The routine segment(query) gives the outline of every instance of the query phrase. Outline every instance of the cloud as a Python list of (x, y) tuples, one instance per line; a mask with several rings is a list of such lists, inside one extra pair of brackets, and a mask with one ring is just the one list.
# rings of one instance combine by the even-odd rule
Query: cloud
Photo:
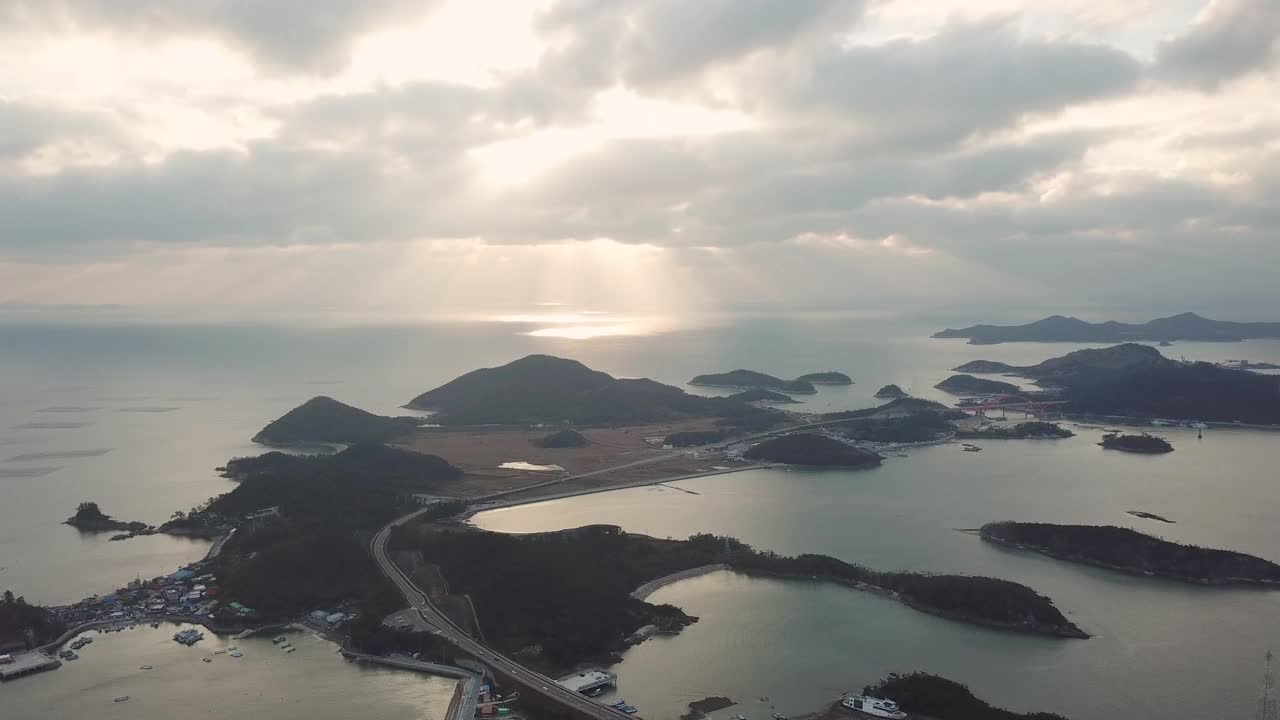
[(1185, 32), (1162, 43), (1158, 50), (1156, 69), (1158, 75), (1175, 82), (1194, 86), (1204, 90), (1212, 90), (1236, 78), (1272, 65), (1280, 54), (1280, 4), (1270, 0), (1212, 0), (1196, 20)]
[(293, 71), (332, 72), (346, 65), (351, 44), (361, 33), (401, 20), (426, 14), (435, 3), (401, 0), (184, 0), (175, 3), (161, 0), (0, 0), (0, 17), (15, 25), (57, 27), (72, 30), (106, 28), (147, 38), (165, 37), (169, 33), (216, 36), (246, 51), (263, 65)]
[(539, 17), (538, 30), (562, 46), (544, 60), (544, 70), (560, 78), (598, 86), (620, 84), (640, 87), (692, 78), (711, 67), (740, 60), (756, 52), (784, 47), (808, 33), (824, 30), (831, 35), (860, 15), (865, 3), (860, 0), (791, 0), (783, 3), (772, 0), (639, 0), (631, 3), (612, 0), (561, 0)]

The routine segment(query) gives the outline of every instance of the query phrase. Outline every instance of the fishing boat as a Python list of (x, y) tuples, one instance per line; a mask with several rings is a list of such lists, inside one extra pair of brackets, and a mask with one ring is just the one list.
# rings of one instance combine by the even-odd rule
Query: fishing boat
[(896, 702), (890, 700), (860, 695), (851, 695), (842, 700), (842, 704), (846, 707), (870, 716), (900, 720), (907, 717), (906, 713), (901, 710)]
[(114, 698), (114, 702), (118, 703), (126, 701), (130, 699), (130, 696), (126, 695)]
[(206, 658), (202, 658), (202, 661), (206, 663), (211, 663), (212, 661), (212, 659), (208, 657), (204, 657)]
[(291, 647), (286, 650), (286, 654), (295, 652), (298, 649), (295, 647)]
[(141, 670), (148, 671), (153, 670), (153, 666), (149, 665), (141, 665), (140, 668)]
[(234, 658), (238, 658), (243, 657), (243, 653), (238, 650), (233, 650), (229, 652), (229, 656)]

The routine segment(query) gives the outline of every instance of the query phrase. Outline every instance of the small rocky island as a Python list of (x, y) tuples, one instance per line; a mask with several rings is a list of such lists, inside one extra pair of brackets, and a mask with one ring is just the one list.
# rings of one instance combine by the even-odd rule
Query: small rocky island
[(807, 382), (817, 385), (849, 385), (853, 384), (853, 380), (847, 375), (843, 373), (834, 371), (825, 371), (806, 374), (797, 378), (796, 381), (801, 382)]
[(787, 435), (762, 442), (747, 451), (743, 456), (749, 459), (794, 465), (835, 467), (870, 467), (879, 465), (884, 458), (877, 453), (860, 449), (821, 434), (801, 432)]
[(1113, 449), (1128, 452), (1146, 454), (1161, 454), (1170, 452), (1174, 450), (1171, 444), (1165, 439), (1144, 433), (1132, 435), (1117, 433), (1108, 433), (1103, 435), (1102, 440), (1097, 444), (1106, 449)]
[(978, 378), (965, 374), (956, 374), (935, 385), (936, 388), (952, 394), (963, 395), (1012, 394), (1016, 394), (1020, 392), (1019, 386), (1007, 382)]
[(1075, 436), (1072, 431), (1055, 423), (1038, 421), (1030, 421), (1011, 426), (998, 426), (994, 425), (972, 430), (959, 430), (955, 433), (958, 439), (1029, 439), (1064, 438)]
[(890, 384), (882, 387), (875, 393), (874, 397), (884, 399), (894, 399), (907, 397), (909, 395), (901, 388), (895, 384)]
[(955, 372), (964, 373), (990, 374), (1007, 373), (1014, 373), (1022, 368), (1001, 362), (985, 360), (973, 360), (951, 369)]
[(997, 522), (981, 526), (979, 534), (986, 541), (1035, 551), (1059, 559), (1149, 576), (1166, 578), (1195, 584), (1224, 585), (1280, 586), (1280, 565), (1257, 557), (1237, 552), (1177, 544), (1121, 527), (1009, 522)]
[(817, 392), (813, 383), (807, 380), (785, 380), (768, 374), (742, 369), (737, 369), (728, 372), (698, 375), (689, 381), (688, 385), (697, 386), (742, 389), (765, 389), (794, 394), (813, 394)]
[(87, 501), (79, 503), (76, 514), (66, 520), (64, 524), (72, 526), (84, 532), (114, 532), (141, 533), (151, 528), (145, 523), (136, 521), (130, 522), (116, 520), (110, 516), (103, 513), (96, 502)]

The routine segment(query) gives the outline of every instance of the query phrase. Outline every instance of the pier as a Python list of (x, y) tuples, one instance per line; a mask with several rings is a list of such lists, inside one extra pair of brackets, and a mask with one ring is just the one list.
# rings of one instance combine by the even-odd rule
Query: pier
[(62, 662), (41, 652), (34, 650), (11, 655), (11, 662), (0, 663), (0, 679), (5, 681), (33, 673), (56, 668), (61, 666)]

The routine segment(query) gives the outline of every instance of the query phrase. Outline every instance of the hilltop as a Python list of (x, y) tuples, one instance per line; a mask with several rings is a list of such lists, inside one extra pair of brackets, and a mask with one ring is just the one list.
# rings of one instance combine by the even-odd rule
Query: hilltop
[(1067, 401), (1066, 412), (1231, 422), (1280, 423), (1280, 378), (1202, 362), (1180, 362), (1164, 357), (1156, 347), (1127, 343), (1106, 348), (1078, 350), (1031, 366), (1003, 366), (1018, 375), (1029, 378)]
[(895, 384), (890, 384), (882, 387), (875, 393), (874, 397), (885, 399), (894, 399), (908, 397), (908, 394), (901, 388)]
[(813, 394), (817, 392), (812, 382), (803, 379), (787, 380), (763, 373), (742, 369), (736, 369), (729, 372), (697, 375), (688, 384), (694, 386), (753, 389), (765, 389), (794, 394)]
[(1092, 323), (1077, 318), (1054, 315), (1025, 325), (1003, 326), (982, 324), (960, 329), (947, 329), (933, 334), (933, 338), (968, 338), (970, 344), (995, 344), (1007, 342), (1086, 342), (1173, 341), (1180, 340), (1228, 342), (1256, 338), (1280, 338), (1280, 322), (1233, 322), (1208, 319), (1191, 312), (1137, 324), (1112, 321)]
[(763, 441), (746, 452), (744, 458), (796, 465), (817, 466), (866, 467), (879, 465), (883, 459), (879, 454), (859, 449), (821, 434), (813, 433), (795, 433)]
[(743, 422), (764, 419), (769, 412), (728, 398), (709, 398), (689, 394), (678, 388), (646, 379), (618, 379), (576, 361), (544, 355), (531, 355), (499, 367), (475, 370), (412, 399), (405, 407), (437, 411), (437, 422), (448, 425), (570, 423), (581, 425), (611, 425), (634, 424), (692, 417), (719, 417)]
[(958, 374), (950, 377), (934, 386), (949, 393), (961, 395), (994, 394), (1016, 394), (1020, 392), (1020, 387), (1011, 383), (974, 377), (970, 375)]
[(316, 396), (265, 426), (251, 441), (266, 444), (321, 443), (353, 444), (367, 442), (385, 442), (410, 432), (424, 421), (420, 418), (379, 416), (345, 404), (326, 396)]

